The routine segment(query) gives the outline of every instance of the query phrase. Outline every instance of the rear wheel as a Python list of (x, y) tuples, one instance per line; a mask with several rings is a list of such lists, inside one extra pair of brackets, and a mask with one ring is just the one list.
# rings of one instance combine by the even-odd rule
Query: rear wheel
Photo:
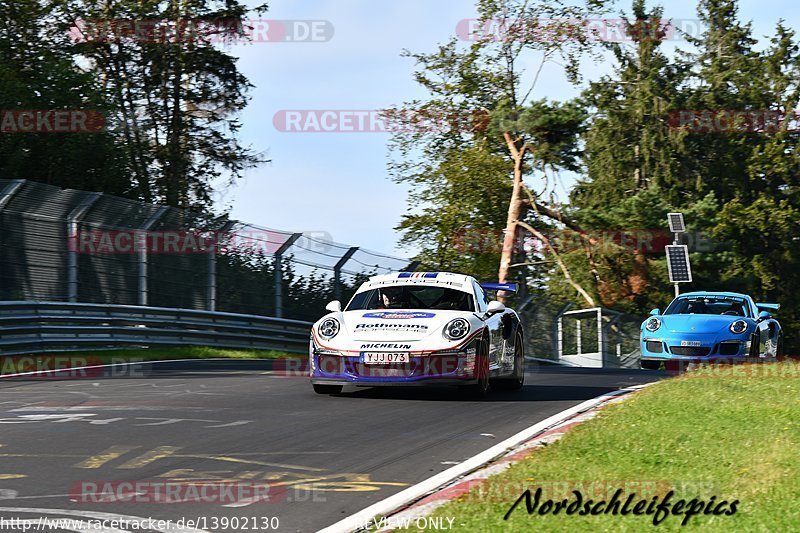
[(499, 379), (492, 385), (502, 390), (518, 390), (522, 388), (524, 383), (525, 367), (523, 338), (521, 332), (517, 331), (515, 335), (514, 346), (514, 362), (512, 374), (510, 377)]
[(328, 395), (341, 393), (344, 386), (338, 385), (313, 384), (314, 393)]
[(483, 338), (476, 348), (476, 359), (475, 363), (478, 383), (461, 387), (460, 391), (465, 397), (473, 399), (482, 399), (487, 395), (490, 387), (489, 376), (489, 349), (488, 340)]

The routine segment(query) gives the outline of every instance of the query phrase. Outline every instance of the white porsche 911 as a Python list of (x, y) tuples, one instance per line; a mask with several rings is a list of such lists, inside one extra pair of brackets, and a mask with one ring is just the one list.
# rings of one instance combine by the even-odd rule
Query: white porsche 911
[(470, 276), (440, 272), (401, 272), (372, 277), (360, 287), (345, 308), (336, 300), (327, 305), (329, 313), (312, 326), (310, 345), (310, 375), (314, 390), (322, 395), (340, 393), (344, 385), (368, 386), (407, 385), (455, 385), (476, 398), (484, 396), (490, 387), (509, 390), (522, 388), (524, 378), (524, 358), (523, 333), (519, 316), (499, 301), (490, 301), (486, 290), (516, 291), (516, 284), (480, 284)]

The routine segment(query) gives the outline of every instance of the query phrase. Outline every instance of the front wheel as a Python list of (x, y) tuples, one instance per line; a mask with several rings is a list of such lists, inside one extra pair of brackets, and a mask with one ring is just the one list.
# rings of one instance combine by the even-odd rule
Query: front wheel
[(524, 384), (525, 368), (523, 338), (521, 332), (517, 331), (515, 335), (514, 348), (514, 362), (512, 374), (510, 377), (497, 380), (493, 385), (502, 390), (518, 390), (522, 388)]
[(476, 353), (476, 359), (475, 363), (478, 383), (461, 387), (460, 391), (465, 397), (473, 399), (482, 399), (487, 395), (490, 387), (489, 376), (489, 350), (488, 341), (484, 339), (478, 345)]
[(659, 370), (662, 364), (662, 361), (642, 360), (640, 363), (642, 369), (649, 370)]
[(326, 395), (337, 394), (341, 393), (344, 386), (337, 385), (313, 384), (314, 393)]

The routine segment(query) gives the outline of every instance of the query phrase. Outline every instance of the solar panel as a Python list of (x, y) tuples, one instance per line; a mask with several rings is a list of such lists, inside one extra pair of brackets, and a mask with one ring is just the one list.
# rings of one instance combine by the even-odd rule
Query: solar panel
[(668, 268), (670, 281), (674, 283), (687, 282), (692, 282), (692, 276), (688, 253), (688, 246), (684, 245), (666, 245)]
[(669, 223), (670, 231), (674, 233), (680, 233), (685, 232), (685, 226), (683, 217), (683, 213), (668, 213), (668, 219)]

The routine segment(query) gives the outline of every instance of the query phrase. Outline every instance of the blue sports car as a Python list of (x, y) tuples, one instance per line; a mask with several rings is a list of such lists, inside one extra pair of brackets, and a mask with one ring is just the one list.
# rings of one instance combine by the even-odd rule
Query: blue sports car
[(655, 308), (641, 326), (641, 363), (643, 368), (656, 369), (665, 361), (681, 360), (686, 361), (731, 360), (749, 357), (778, 357), (783, 355), (783, 335), (779, 322), (772, 317), (771, 312), (777, 311), (781, 305), (770, 303), (757, 303), (748, 295), (726, 292), (694, 292), (681, 295), (674, 299), (663, 313)]

